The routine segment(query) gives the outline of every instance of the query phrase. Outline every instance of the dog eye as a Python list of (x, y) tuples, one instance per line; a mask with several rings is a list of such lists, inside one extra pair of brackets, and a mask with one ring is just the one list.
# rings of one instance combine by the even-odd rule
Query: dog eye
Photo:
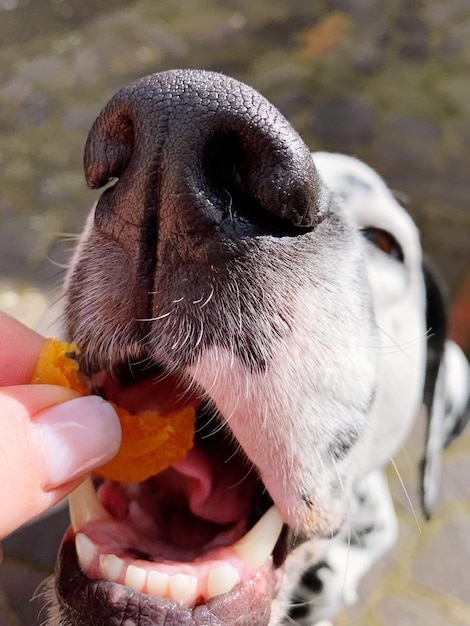
[(393, 236), (386, 231), (378, 228), (369, 227), (364, 229), (361, 231), (365, 238), (386, 254), (396, 260), (403, 262), (404, 258), (403, 252), (401, 247)]

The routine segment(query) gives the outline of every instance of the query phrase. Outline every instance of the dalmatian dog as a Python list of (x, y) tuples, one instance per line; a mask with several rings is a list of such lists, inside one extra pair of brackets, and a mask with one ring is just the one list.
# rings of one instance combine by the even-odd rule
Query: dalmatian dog
[(382, 469), (405, 439), (423, 402), (427, 408), (428, 432), (422, 470), (423, 509), (428, 516), (436, 500), (441, 449), (461, 431), (468, 415), (469, 371), (460, 349), (446, 339), (445, 307), (437, 284), (423, 262), (417, 227), (377, 174), (356, 159), (337, 154), (311, 153), (281, 114), (254, 90), (223, 75), (201, 71), (176, 70), (148, 76), (115, 94), (91, 128), (85, 151), (85, 173), (90, 188), (106, 187), (89, 217), (66, 281), (65, 321), (68, 336), (79, 344), (81, 365), (90, 389), (136, 413), (152, 408), (170, 415), (188, 403), (196, 407), (195, 443), (184, 459), (139, 484), (89, 478), (70, 498), (71, 525), (64, 538), (49, 591), (48, 626), (255, 626), (326, 623), (344, 603), (354, 601), (360, 579), (395, 541), (398, 526)]

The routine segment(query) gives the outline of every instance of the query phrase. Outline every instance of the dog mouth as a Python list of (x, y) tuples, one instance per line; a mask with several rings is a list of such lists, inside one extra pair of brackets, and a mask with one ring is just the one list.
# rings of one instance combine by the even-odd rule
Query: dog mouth
[(64, 539), (59, 560), (57, 582), (58, 596), (69, 612), (82, 616), (80, 623), (109, 625), (126, 623), (126, 615), (140, 625), (157, 623), (166, 626), (177, 624), (268, 624), (271, 602), (279, 587), (283, 562), (287, 556), (290, 534), (264, 485), (256, 468), (256, 459), (248, 459), (240, 445), (229, 432), (211, 400), (203, 392), (158, 363), (121, 364), (109, 371), (90, 377), (89, 383), (95, 392), (135, 413), (151, 409), (170, 416), (189, 403), (197, 408), (194, 446), (182, 460), (140, 483), (124, 483), (96, 477), (88, 478), (70, 497), (71, 526)]

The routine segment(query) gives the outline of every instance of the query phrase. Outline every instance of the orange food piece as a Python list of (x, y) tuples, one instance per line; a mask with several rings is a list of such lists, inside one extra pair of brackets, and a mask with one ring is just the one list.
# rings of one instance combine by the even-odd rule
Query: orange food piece
[(57, 385), (69, 388), (78, 392), (82, 395), (90, 395), (80, 377), (79, 370), (79, 364), (77, 359), (79, 351), (76, 345), (72, 343), (71, 344), (50, 338), (52, 339), (47, 339), (40, 354), (31, 383), (50, 384)]
[(171, 418), (162, 417), (151, 411), (146, 411), (139, 415), (135, 415), (111, 403), (117, 411), (122, 427), (122, 443), (117, 455), (99, 469), (95, 470), (96, 474), (119, 481), (132, 482), (139, 482), (162, 471), (174, 463), (184, 458), (187, 452), (193, 445), (195, 417), (195, 411), (192, 406), (188, 406)]
[[(195, 408), (189, 405), (171, 417), (162, 416), (152, 410), (135, 415), (111, 402), (118, 415), (122, 430), (122, 440), (120, 449), (114, 458), (94, 472), (98, 475), (117, 481), (132, 482), (140, 482), (160, 472), (176, 462), (184, 458), (194, 442)], [(83, 395), (90, 395), (81, 378), (77, 359), (79, 351), (76, 345), (52, 339), (47, 339), (39, 357), (33, 377), (32, 383), (60, 385), (74, 390)]]

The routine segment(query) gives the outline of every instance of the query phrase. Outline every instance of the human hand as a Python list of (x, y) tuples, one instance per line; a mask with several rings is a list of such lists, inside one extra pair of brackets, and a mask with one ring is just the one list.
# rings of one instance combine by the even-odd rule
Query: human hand
[(43, 337), (0, 311), (0, 501), (2, 505), (0, 513), (0, 539), (58, 502), (77, 486), (93, 469), (103, 464), (115, 455), (120, 445), (122, 428), (112, 406), (97, 396), (82, 397), (76, 392), (59, 386), (30, 384), (39, 355), (45, 341)]

